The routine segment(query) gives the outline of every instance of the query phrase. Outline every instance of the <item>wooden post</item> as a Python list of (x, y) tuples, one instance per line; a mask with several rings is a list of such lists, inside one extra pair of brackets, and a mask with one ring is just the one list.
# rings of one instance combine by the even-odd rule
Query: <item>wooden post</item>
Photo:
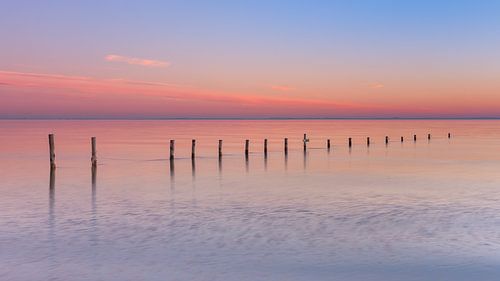
[(48, 136), (49, 142), (49, 154), (50, 164), (51, 168), (55, 168), (56, 167), (55, 156), (55, 149), (54, 136), (53, 134), (49, 134)]
[(96, 137), (91, 137), (91, 155), (91, 162), (92, 166), (96, 166), (97, 164), (96, 147)]
[(172, 160), (174, 159), (174, 150), (175, 140), (170, 140), (170, 154), (169, 159)]
[(286, 156), (288, 153), (288, 138), (285, 138), (284, 141), (284, 152)]
[(306, 150), (307, 146), (307, 142), (308, 140), (306, 134), (304, 134), (303, 139), (303, 147), (304, 151)]
[(429, 141), (431, 138), (431, 134), (427, 134), (429, 135), (427, 137)]
[(249, 139), (245, 140), (245, 156), (248, 157), (249, 151), (249, 140), (247, 140)]
[(352, 147), (352, 138), (350, 138), (349, 137), (348, 142), (349, 147)]
[(415, 143), (417, 139), (417, 136), (415, 135), (413, 137)]
[(331, 146), (331, 144), (330, 139), (327, 139), (327, 149), (330, 150)]
[(403, 143), (404, 139), (402, 135), (401, 138), (401, 143)]
[(385, 144), (388, 144), (389, 142), (389, 137), (387, 136), (385, 136)]
[(191, 158), (195, 158), (195, 152), (196, 140), (194, 139), (192, 139), (192, 149)]
[(218, 154), (219, 158), (222, 157), (222, 142), (224, 141), (220, 140), (218, 142)]
[(268, 144), (268, 140), (266, 139), (264, 139), (264, 153), (266, 157), (267, 155), (267, 153), (268, 149), (267, 151)]
[(448, 139), (452, 138), (451, 137), (451, 133), (448, 133)]
[(370, 146), (370, 137), (367, 137), (367, 146)]

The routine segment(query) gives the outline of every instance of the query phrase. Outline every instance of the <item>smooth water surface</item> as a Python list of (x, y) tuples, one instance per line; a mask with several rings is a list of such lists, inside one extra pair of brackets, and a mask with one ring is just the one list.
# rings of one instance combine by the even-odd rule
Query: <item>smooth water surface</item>
[[(0, 121), (0, 280), (355, 280), (497, 280), (500, 275), (500, 121), (474, 120), (400, 120), (164, 121)], [(47, 136), (55, 132), (57, 169), (49, 169)], [(98, 166), (93, 170), (90, 165), (90, 136), (97, 136)], [(176, 158), (172, 166), (168, 159), (170, 138), (176, 140)], [(193, 162), (190, 157), (191, 138), (197, 139), (197, 155)], [(310, 140), (306, 153), (302, 148), (302, 133), (307, 133)], [(244, 139), (250, 139), (250, 156), (244, 159)], [(223, 158), (217, 158), (217, 141), (223, 139)], [(266, 158), (263, 153), (263, 138), (269, 138), (269, 152)], [(283, 154), (283, 140), (289, 138), (289, 156)], [(347, 146), (347, 137), (353, 137), (353, 148)], [(326, 150), (327, 138), (332, 140), (332, 149)], [(371, 147), (366, 146), (366, 136), (371, 136)], [(383, 142), (386, 135), (391, 138), (388, 146)]]

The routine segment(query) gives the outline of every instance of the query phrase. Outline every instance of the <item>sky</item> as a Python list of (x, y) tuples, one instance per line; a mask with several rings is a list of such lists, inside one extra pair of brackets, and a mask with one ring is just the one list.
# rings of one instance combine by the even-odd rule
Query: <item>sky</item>
[(428, 118), (500, 117), (500, 1), (445, 0), (439, 1), (353, 0), (349, 1), (283, 0), (242, 1), (236, 0), (129, 1), (93, 0), (78, 1), (4, 0), (0, 10), (0, 118), (317, 118), (394, 118)]

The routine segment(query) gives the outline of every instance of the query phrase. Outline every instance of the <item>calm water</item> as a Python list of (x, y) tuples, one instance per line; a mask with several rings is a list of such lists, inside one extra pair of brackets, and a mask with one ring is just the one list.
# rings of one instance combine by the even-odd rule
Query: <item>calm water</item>
[[(358, 280), (498, 280), (500, 273), (500, 121), (293, 121), (0, 121), (0, 280)], [(48, 163), (47, 133), (56, 133), (57, 170), (51, 174)], [(90, 166), (90, 136), (97, 136), (99, 164), (94, 174)], [(173, 168), (168, 161), (168, 139), (176, 139), (176, 160)], [(190, 159), (191, 138), (197, 138), (197, 157), (194, 163)], [(217, 156), (217, 139), (224, 139), (224, 156), (219, 163)], [(304, 155), (301, 140), (303, 133), (309, 133), (309, 149)], [(243, 152), (245, 139), (250, 139), (250, 156), (246, 162)], [(264, 137), (269, 139), (269, 153), (266, 160), (262, 153)], [(283, 154), (283, 137), (288, 137), (290, 149), (288, 157)], [(347, 146), (347, 137), (353, 137), (354, 145), (350, 151)], [(326, 138), (332, 138), (332, 150), (326, 150)], [(366, 136), (371, 136), (372, 146), (366, 148)], [(388, 145), (384, 145), (385, 134), (392, 139)], [(419, 135), (416, 144), (411, 139), (413, 134)], [(434, 136), (427, 142), (426, 133)], [(399, 140), (400, 136), (406, 137), (402, 145)]]

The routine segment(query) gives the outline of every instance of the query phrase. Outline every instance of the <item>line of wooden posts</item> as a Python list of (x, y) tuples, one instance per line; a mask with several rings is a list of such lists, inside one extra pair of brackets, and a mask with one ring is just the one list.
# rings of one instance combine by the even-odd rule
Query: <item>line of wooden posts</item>
[[(56, 168), (55, 145), (54, 134), (48, 134), (49, 142), (49, 152), (50, 164), (51, 168)], [(91, 163), (92, 167), (97, 166), (97, 156), (96, 141), (96, 137), (91, 137)], [(169, 160), (174, 161), (175, 144), (175, 140), (170, 140), (170, 149)], [(194, 159), (196, 155), (196, 140), (192, 138), (191, 153), (191, 158)], [(246, 139), (245, 142), (245, 148), (244, 153), (247, 158), (249, 154), (249, 148), (250, 140)], [(222, 156), (222, 146), (223, 140), (218, 140), (218, 157), (221, 158)], [(305, 152), (309, 141), (306, 134), (304, 134), (303, 139), (303, 148)], [(288, 138), (284, 138), (284, 153), (288, 155)], [(268, 150), (268, 139), (264, 139), (264, 155), (267, 156)], [(348, 147), (351, 148), (353, 144), (351, 136), (348, 139)], [(328, 138), (326, 144), (327, 149), (331, 149), (331, 142)], [(387, 145), (389, 142), (389, 137), (385, 135), (385, 144)], [(370, 146), (370, 137), (367, 137), (366, 142), (367, 146)], [(413, 141), (416, 142), (417, 140), (417, 135), (413, 135)], [(428, 134), (426, 139), (431, 140), (431, 134)], [(402, 143), (404, 142), (404, 138), (405, 137), (401, 136), (400, 141)], [(451, 133), (448, 133), (447, 137), (451, 139)]]

